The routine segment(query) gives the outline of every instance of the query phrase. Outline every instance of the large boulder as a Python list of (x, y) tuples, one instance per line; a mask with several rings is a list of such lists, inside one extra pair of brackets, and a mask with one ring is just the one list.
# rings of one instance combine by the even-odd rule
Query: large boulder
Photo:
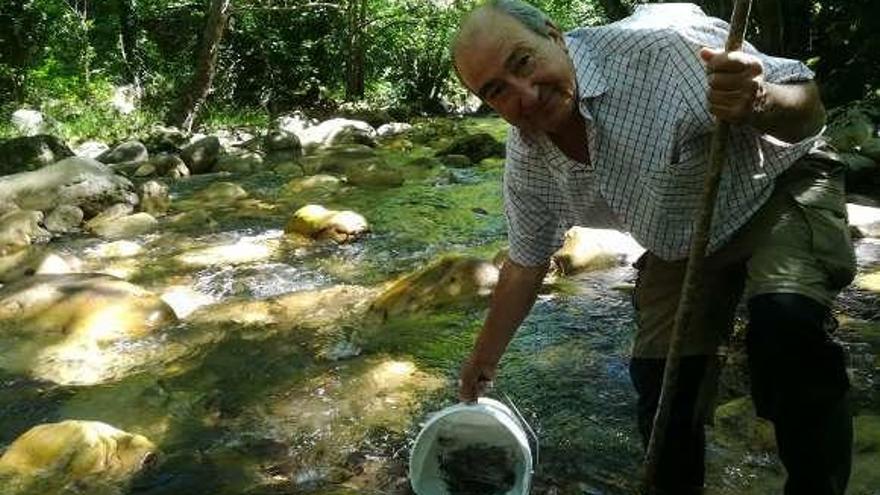
[(565, 233), (563, 245), (551, 258), (558, 270), (567, 275), (583, 272), (600, 270), (635, 261), (645, 250), (628, 235), (612, 229), (594, 229), (574, 226)]
[(157, 461), (158, 450), (152, 442), (143, 436), (126, 432), (104, 423), (95, 421), (68, 420), (56, 423), (42, 424), (32, 428), (17, 438), (6, 450), (0, 460), (0, 480), (5, 481), (3, 493), (49, 493), (41, 490), (51, 487), (65, 493), (71, 492), (88, 493), (90, 484), (125, 483), (142, 470), (151, 468)]
[(113, 164), (126, 165), (146, 161), (149, 157), (148, 151), (144, 144), (138, 141), (133, 140), (122, 143), (98, 156), (96, 160), (106, 164)]
[(497, 140), (488, 133), (476, 133), (478, 134), (468, 135), (457, 139), (441, 151), (437, 152), (437, 156), (452, 155), (463, 155), (468, 157), (474, 163), (478, 163), (485, 158), (496, 157), (504, 157), (505, 153), (505, 145)]
[(221, 153), (221, 147), (219, 139), (214, 136), (208, 136), (193, 143), (182, 150), (180, 156), (183, 160), (192, 174), (201, 174), (211, 172)]
[(114, 174), (108, 167), (91, 159), (80, 157), (71, 157), (36, 171), (20, 173), (0, 178), (0, 203), (7, 201), (14, 203), (20, 208), (48, 212), (60, 205), (72, 205), (80, 207), (88, 218), (101, 212), (110, 205), (118, 203), (137, 204), (137, 198), (132, 183), (127, 179)]
[(14, 138), (0, 143), (0, 175), (4, 175), (39, 169), (67, 157), (74, 155), (67, 145), (54, 136), (42, 134), (34, 136)]
[(31, 244), (48, 242), (52, 235), (41, 226), (44, 217), (41, 212), (29, 210), (14, 210), (0, 216), (0, 255), (5, 255), (25, 247)]
[(486, 300), (493, 290), (498, 281), (499, 269), (490, 262), (477, 258), (453, 255), (441, 258), (416, 272), (401, 278), (394, 282), (375, 299), (371, 306), (372, 312), (386, 318), (394, 315), (445, 306), (474, 304)]
[(304, 129), (299, 135), (303, 149), (309, 151), (341, 144), (361, 144), (371, 146), (376, 146), (376, 130), (366, 122), (341, 118), (335, 118), (321, 123), (315, 126)]
[(77, 273), (82, 269), (82, 261), (71, 255), (56, 253), (41, 246), (36, 246), (4, 256), (0, 256), (0, 283), (5, 284), (30, 276), (44, 274), (58, 274)]
[(296, 211), (285, 227), (285, 233), (297, 233), (315, 239), (331, 239), (337, 242), (346, 242), (354, 240), (367, 232), (369, 227), (364, 217), (352, 211), (343, 211), (329, 210), (319, 205), (312, 204), (303, 207)]
[(169, 193), (168, 186), (163, 183), (152, 180), (142, 184), (139, 188), (139, 195), (140, 199), (139, 206), (140, 211), (155, 216), (159, 216), (163, 215), (168, 211), (171, 201)]
[(86, 141), (77, 146), (74, 150), (75, 155), (84, 157), (94, 159), (106, 152), (110, 149), (108, 145), (102, 142), (96, 141)]
[(19, 135), (28, 136), (33, 136), (39, 134), (43, 134), (47, 132), (49, 127), (44, 118), (42, 113), (36, 110), (26, 109), (21, 109), (14, 111), (11, 117), (11, 123)]
[(154, 356), (149, 350), (127, 347), (124, 353), (117, 346), (146, 337), (156, 330), (176, 321), (176, 316), (169, 306), (154, 294), (126, 281), (105, 274), (67, 274), (63, 275), (33, 275), (0, 288), (0, 338), (5, 352), (0, 352), (0, 367), (15, 373), (26, 373), (38, 378), (62, 384), (95, 384), (116, 378)]

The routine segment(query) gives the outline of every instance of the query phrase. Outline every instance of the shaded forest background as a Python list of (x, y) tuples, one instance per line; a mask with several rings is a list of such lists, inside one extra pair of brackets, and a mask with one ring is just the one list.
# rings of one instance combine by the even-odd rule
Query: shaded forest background
[[(85, 136), (115, 139), (156, 121), (182, 126), (225, 121), (259, 124), (287, 111), (302, 109), (317, 117), (360, 109), (379, 109), (396, 119), (461, 110), (466, 96), (452, 75), (447, 46), (458, 17), (475, 2), (459, 0), (5, 0), (0, 3), (0, 121), (7, 122), (12, 110), (25, 107), (39, 110), (62, 125), (61, 133), (69, 139)], [(766, 53), (805, 60), (816, 71), (828, 107), (872, 96), (880, 86), (880, 9), (874, 0), (755, 0), (749, 39)], [(565, 29), (608, 22), (627, 16), (635, 3), (627, 0), (533, 0)], [(733, 0), (706, 0), (698, 3), (710, 14), (728, 19)], [(138, 104), (134, 111), (122, 115), (109, 104), (121, 91)], [(5, 122), (0, 125), (0, 136), (11, 133)]]

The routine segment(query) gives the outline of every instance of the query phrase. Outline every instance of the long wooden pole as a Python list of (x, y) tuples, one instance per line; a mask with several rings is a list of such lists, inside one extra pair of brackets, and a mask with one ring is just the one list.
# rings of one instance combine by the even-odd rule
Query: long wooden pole
[[(709, 167), (705, 180), (700, 207), (694, 227), (694, 231), (680, 299), (675, 318), (672, 336), (668, 350), (659, 402), (654, 418), (652, 432), (648, 445), (645, 460), (644, 487), (649, 494), (654, 492), (659, 455), (663, 448), (673, 400), (676, 394), (678, 372), (682, 342), (693, 312), (694, 299), (698, 292), (702, 276), (705, 255), (710, 235), (712, 219), (722, 170), (726, 161), (729, 124), (717, 118), (710, 147)], [(733, 11), (730, 30), (726, 42), (725, 50), (729, 52), (739, 50), (742, 44), (752, 0), (737, 0)]]

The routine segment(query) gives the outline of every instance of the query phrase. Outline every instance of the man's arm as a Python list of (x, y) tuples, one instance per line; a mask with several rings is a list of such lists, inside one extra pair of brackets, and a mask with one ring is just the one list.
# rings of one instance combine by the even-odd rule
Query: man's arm
[(470, 356), (461, 367), (459, 397), (463, 401), (470, 402), (475, 401), (483, 390), (484, 383), (494, 379), (497, 365), (516, 331), (533, 306), (538, 292), (549, 265), (545, 264), (537, 267), (525, 267), (507, 259), (502, 267), (498, 283), (493, 293), (488, 315)]
[(760, 131), (787, 142), (796, 142), (813, 135), (820, 131), (825, 121), (825, 111), (820, 99), (817, 87), (812, 81), (778, 84), (765, 81), (763, 64), (758, 57), (742, 52), (725, 53), (721, 50), (703, 48), (700, 54), (707, 68), (709, 87), (708, 98), (711, 113), (720, 119), (733, 123), (750, 125)]

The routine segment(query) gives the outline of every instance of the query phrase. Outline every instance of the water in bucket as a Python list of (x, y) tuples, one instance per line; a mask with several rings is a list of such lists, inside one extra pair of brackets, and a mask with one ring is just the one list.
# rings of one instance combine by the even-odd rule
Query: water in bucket
[(410, 457), (410, 480), (414, 491), (419, 495), (527, 495), (529, 491), (533, 469), (533, 460), (526, 429), (531, 430), (515, 411), (498, 401), (483, 397), (473, 404), (459, 404), (448, 407), (435, 414), (426, 424), (418, 435)]

